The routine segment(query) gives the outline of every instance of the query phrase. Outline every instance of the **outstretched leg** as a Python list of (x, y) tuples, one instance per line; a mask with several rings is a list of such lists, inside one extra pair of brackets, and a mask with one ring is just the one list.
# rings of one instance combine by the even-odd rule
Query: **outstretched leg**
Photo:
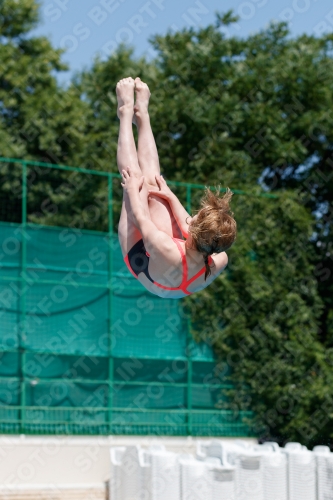
[[(119, 134), (117, 152), (117, 160), (119, 173), (129, 165), (135, 175), (139, 177), (143, 175), (139, 166), (135, 143), (133, 135), (132, 124), (134, 100), (134, 82), (133, 78), (126, 78), (119, 81), (116, 88), (118, 103), (118, 108), (117, 112), (120, 122)], [(135, 224), (131, 213), (128, 195), (124, 192), (121, 212), (118, 229), (119, 240), (124, 257), (136, 242), (143, 237)], [(149, 214), (147, 185), (145, 183), (140, 193), (142, 202), (146, 209), (148, 216)]]
[(152, 186), (156, 187), (155, 175), (160, 175), (160, 171), (159, 158), (153, 133), (151, 128), (150, 119), (148, 111), (149, 99), (151, 94), (147, 85), (138, 78), (135, 78), (135, 85), (136, 100), (134, 108), (135, 120), (138, 129), (138, 159), (142, 172), (145, 177), (146, 182)]
[(120, 123), (117, 152), (117, 163), (120, 174), (129, 165), (135, 175), (142, 177), (141, 169), (139, 165), (132, 127), (132, 122), (134, 102), (134, 82), (133, 78), (124, 78), (117, 83), (116, 90), (118, 105), (117, 114), (120, 120)]
[[(136, 102), (134, 107), (135, 121), (138, 128), (138, 150), (137, 152), (139, 165), (148, 187), (157, 187), (155, 176), (160, 174), (160, 167), (157, 149), (153, 133), (151, 127), (148, 109), (150, 94), (149, 87), (139, 78), (135, 78), (135, 84)], [(171, 236), (181, 238), (181, 233), (177, 223), (167, 202), (158, 197), (150, 196), (149, 203), (150, 217), (158, 229), (165, 232)]]

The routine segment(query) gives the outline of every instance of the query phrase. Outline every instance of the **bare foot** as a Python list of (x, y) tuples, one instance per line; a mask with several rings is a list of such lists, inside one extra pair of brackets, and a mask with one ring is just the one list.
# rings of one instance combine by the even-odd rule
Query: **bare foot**
[(148, 112), (149, 99), (151, 95), (147, 84), (141, 81), (141, 80), (138, 76), (135, 80), (135, 86), (136, 100), (134, 108), (134, 114), (136, 119), (140, 119), (143, 114), (147, 114)]
[(118, 103), (117, 114), (119, 118), (125, 113), (129, 113), (133, 114), (134, 98), (134, 86), (135, 86), (133, 78), (129, 77), (121, 80), (117, 83), (116, 90), (117, 97)]

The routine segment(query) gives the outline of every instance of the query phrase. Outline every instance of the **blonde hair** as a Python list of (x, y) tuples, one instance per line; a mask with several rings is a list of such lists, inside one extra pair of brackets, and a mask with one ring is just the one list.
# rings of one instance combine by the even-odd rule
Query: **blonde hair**
[(230, 248), (236, 239), (237, 231), (237, 225), (229, 206), (233, 194), (228, 187), (225, 194), (221, 197), (220, 194), (220, 189), (218, 186), (216, 195), (208, 188), (206, 188), (204, 197), (201, 200), (201, 209), (198, 210), (196, 220), (191, 222), (189, 226), (189, 232), (191, 235), (194, 246), (198, 252), (203, 254), (206, 268), (205, 275), (205, 280), (212, 273), (208, 261), (208, 256), (214, 253), (220, 253)]

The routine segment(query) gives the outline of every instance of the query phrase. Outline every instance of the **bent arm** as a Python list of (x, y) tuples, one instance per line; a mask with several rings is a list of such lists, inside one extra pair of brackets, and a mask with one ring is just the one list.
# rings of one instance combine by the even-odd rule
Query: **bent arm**
[(185, 209), (175, 194), (170, 191), (170, 193), (168, 197), (168, 201), (171, 209), (179, 227), (184, 237), (187, 238), (188, 234), (189, 223), (191, 222), (191, 217)]
[(128, 189), (127, 192), (129, 198), (130, 208), (132, 214), (134, 219), (135, 224), (141, 233), (146, 248), (148, 252), (152, 253), (154, 247), (157, 246), (162, 234), (151, 220), (149, 215), (142, 204), (138, 189)]
[(138, 229), (140, 229), (140, 225), (142, 225), (144, 220), (150, 220), (149, 214), (147, 212), (141, 201), (141, 196), (140, 198), (139, 190), (134, 188), (129, 188), (127, 190), (128, 200), (129, 198), (130, 211), (133, 216), (134, 222)]
[(173, 193), (163, 177), (164, 176), (158, 175), (160, 176), (155, 176), (158, 189), (150, 189), (149, 192), (150, 195), (155, 195), (164, 199), (169, 203), (170, 208), (183, 235), (187, 238), (188, 234), (189, 223), (190, 223), (192, 218), (190, 216), (178, 199), (176, 195)]
[(220, 253), (211, 255), (215, 265), (215, 269), (211, 269), (213, 270), (213, 274), (215, 275), (215, 273), (220, 274), (226, 267), (228, 263), (228, 257), (225, 251)]
[(138, 179), (132, 173), (130, 167), (127, 167), (127, 170), (122, 170), (122, 178), (123, 182), (121, 184), (128, 197), (129, 205), (129, 210), (134, 219), (134, 223), (140, 231), (147, 249), (151, 253), (166, 239), (170, 239), (164, 232), (160, 231), (151, 220), (148, 208), (142, 203), (142, 199), (140, 195), (140, 190), (143, 186), (144, 178)]

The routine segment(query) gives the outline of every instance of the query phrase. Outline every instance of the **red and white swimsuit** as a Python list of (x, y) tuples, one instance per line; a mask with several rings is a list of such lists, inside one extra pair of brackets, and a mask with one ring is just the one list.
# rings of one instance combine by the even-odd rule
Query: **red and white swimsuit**
[[(181, 284), (177, 287), (167, 287), (153, 280), (148, 272), (148, 268), (150, 255), (145, 249), (144, 244), (142, 239), (137, 242), (124, 258), (124, 260), (130, 272), (137, 278), (139, 273), (142, 271), (153, 284), (162, 289), (172, 291), (181, 291), (188, 296), (192, 293), (187, 290), (188, 286), (205, 272), (205, 266), (189, 280), (188, 277), (188, 269), (185, 252), (180, 242), (184, 242), (184, 240), (177, 238), (172, 238), (175, 243), (176, 243), (181, 255), (183, 270), (183, 275)], [(212, 264), (212, 258), (209, 256), (208, 264)]]

